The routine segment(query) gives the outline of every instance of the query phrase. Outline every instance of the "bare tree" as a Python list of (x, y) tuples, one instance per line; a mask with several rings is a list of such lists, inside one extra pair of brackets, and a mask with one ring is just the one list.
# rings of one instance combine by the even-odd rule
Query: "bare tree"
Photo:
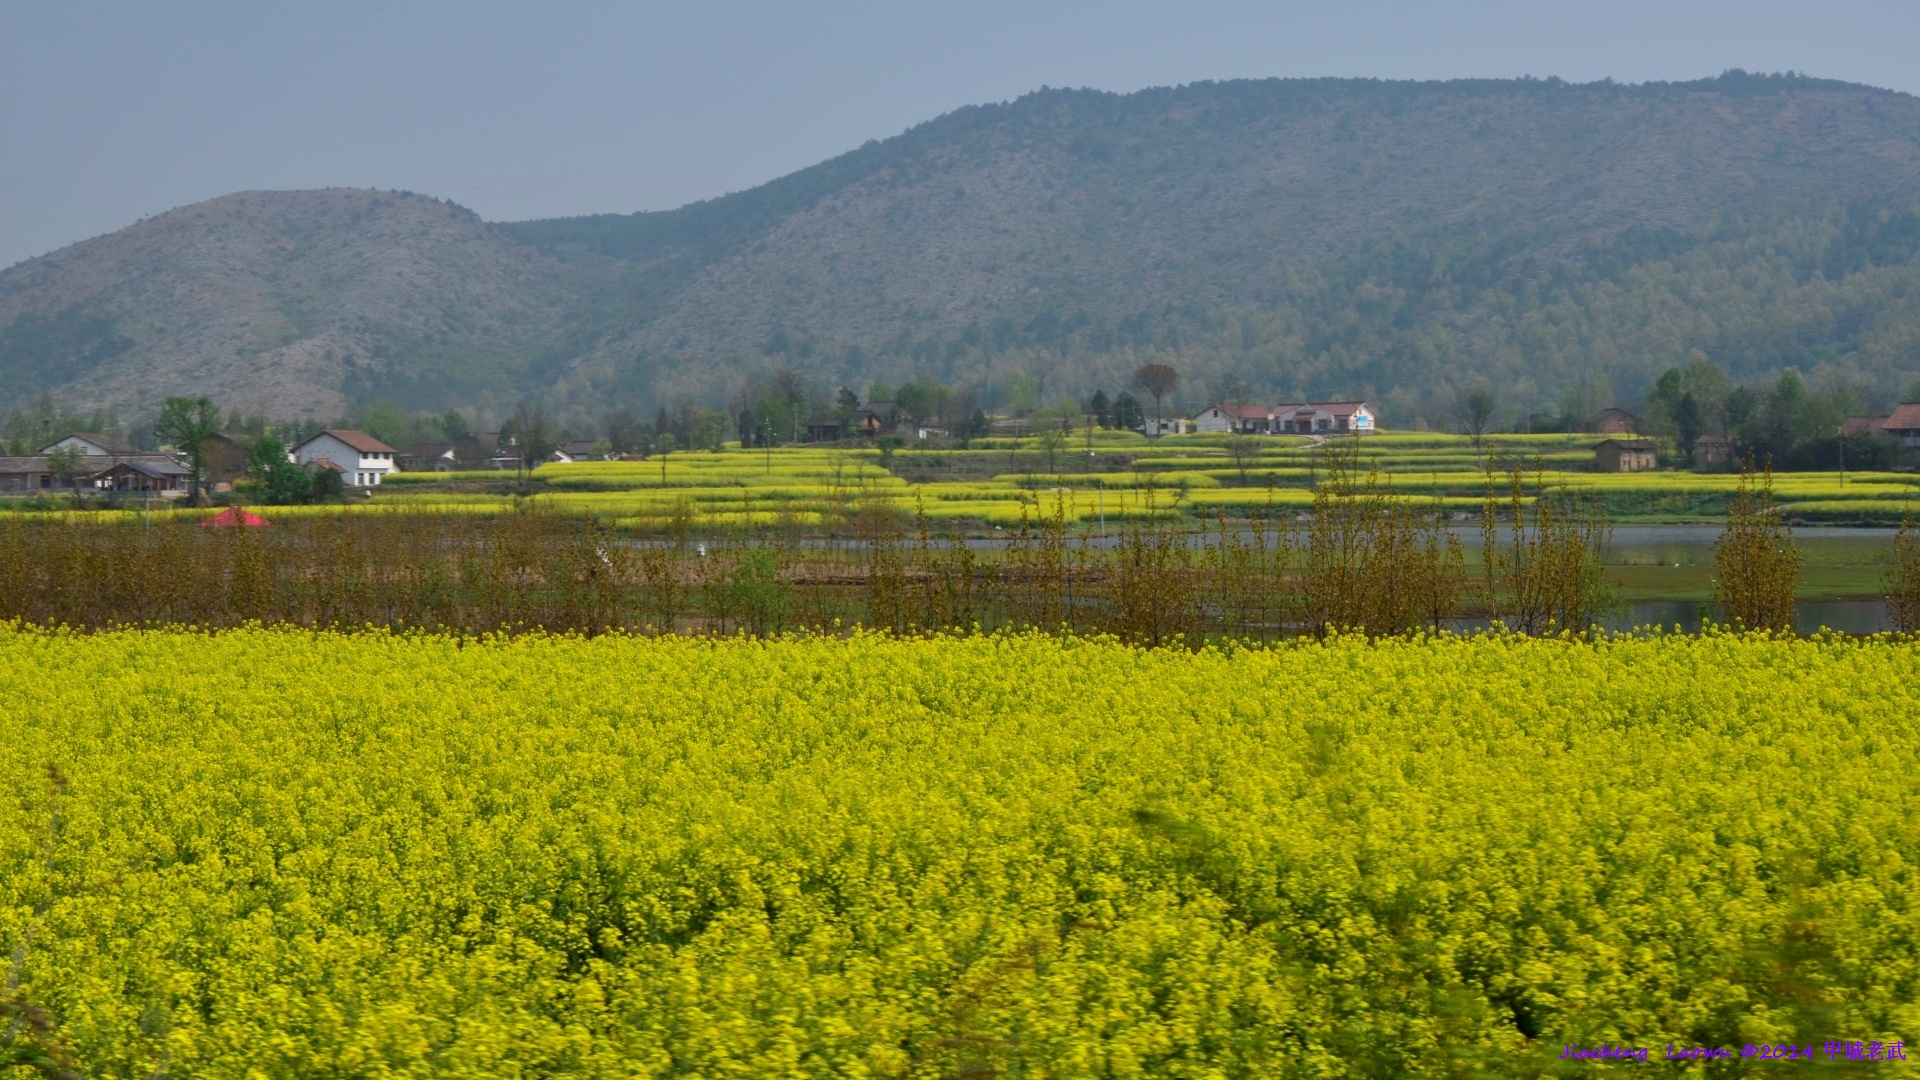
[(1479, 388), (1468, 394), (1462, 405), (1462, 424), (1473, 443), (1477, 454), (1481, 451), (1485, 434), (1498, 405), (1494, 396), (1487, 388)]
[(1163, 427), (1162, 413), (1163, 399), (1178, 387), (1179, 375), (1175, 369), (1165, 364), (1151, 363), (1142, 366), (1135, 371), (1132, 378), (1132, 386), (1151, 395), (1155, 402), (1155, 436)]
[(1258, 457), (1261, 447), (1258, 435), (1243, 432), (1236, 423), (1230, 430), (1226, 448), (1228, 455), (1238, 470), (1244, 487), (1248, 482), (1248, 468)]
[(1049, 473), (1056, 473), (1056, 457), (1060, 449), (1066, 444), (1072, 433), (1072, 418), (1070, 414), (1064, 413), (1057, 418), (1049, 417), (1042, 421), (1036, 433), (1047, 456), (1048, 469)]
[(1800, 554), (1773, 494), (1771, 462), (1757, 472), (1750, 452), (1744, 463), (1737, 492), (1728, 505), (1726, 525), (1715, 546), (1715, 595), (1724, 619), (1738, 629), (1792, 633), (1795, 623), (1795, 598), (1801, 563)]

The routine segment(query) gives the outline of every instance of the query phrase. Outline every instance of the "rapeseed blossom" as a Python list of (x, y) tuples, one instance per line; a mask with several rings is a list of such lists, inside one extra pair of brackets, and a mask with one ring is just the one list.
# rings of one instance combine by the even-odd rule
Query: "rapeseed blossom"
[(1541, 1075), (1569, 1045), (1694, 1046), (1911, 1038), (1918, 1030), (1920, 649), (1908, 641), (1701, 636), (1581, 641), (1497, 636), (1160, 651), (1038, 634), (904, 640), (868, 634), (766, 640), (541, 636), (490, 639), (259, 629), (78, 634), (0, 627), (0, 774), (9, 807), (0, 835), (0, 957), (13, 957), (5, 1001), (47, 1018), (43, 1034), (0, 1022), (0, 1056), (28, 1045), (98, 1075), (1060, 1076)]

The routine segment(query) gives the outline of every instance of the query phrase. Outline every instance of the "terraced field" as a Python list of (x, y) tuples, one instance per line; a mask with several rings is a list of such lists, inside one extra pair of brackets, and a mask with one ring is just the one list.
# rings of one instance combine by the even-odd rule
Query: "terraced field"
[[(1310, 503), (1312, 487), (1325, 473), (1325, 447), (1301, 436), (1237, 440), (1222, 436), (1171, 436), (1152, 442), (1131, 433), (1102, 432), (1049, 445), (1039, 437), (981, 439), (965, 450), (829, 450), (793, 448), (671, 455), (665, 462), (549, 464), (533, 472), (537, 503), (596, 515), (624, 525), (644, 528), (677, 517), (710, 527), (786, 521), (827, 526), (872, 508), (923, 512), (930, 520), (1005, 527), (1045, 511), (1081, 523), (1129, 518), (1299, 513)], [(1597, 435), (1490, 436), (1481, 451), (1461, 436), (1388, 433), (1364, 438), (1356, 456), (1361, 469), (1376, 469), (1392, 491), (1462, 515), (1480, 511), (1489, 481), (1483, 463), (1523, 468), (1549, 492), (1582, 492), (1600, 498), (1616, 522), (1702, 521), (1718, 517), (1738, 483), (1735, 475), (1672, 470), (1610, 475), (1591, 471)], [(1895, 524), (1920, 503), (1920, 478), (1908, 473), (1780, 473), (1774, 491), (1789, 517), (1804, 523)], [(443, 491), (460, 485), (499, 481), (499, 473), (399, 475), (374, 502), (419, 509), (485, 506), (486, 500), (453, 499)], [(494, 506), (511, 505), (508, 496), (492, 496)]]

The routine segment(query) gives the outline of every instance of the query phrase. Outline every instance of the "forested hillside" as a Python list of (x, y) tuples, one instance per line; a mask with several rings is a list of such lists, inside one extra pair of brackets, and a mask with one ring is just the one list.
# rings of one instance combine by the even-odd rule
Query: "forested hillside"
[(375, 395), (509, 407), (526, 392), (516, 377), (556, 342), (556, 330), (575, 318), (583, 295), (567, 265), (506, 240), (469, 210), (414, 193), (334, 190), (239, 193), (173, 211), (0, 272), (0, 405), (23, 402), (47, 390), (81, 407), (115, 405), (130, 416), (153, 411), (166, 394), (210, 395), (225, 406), (281, 417), (340, 415)]
[[(214, 232), (193, 207), (0, 273), (0, 375), (17, 394), (47, 386), (87, 404), (121, 403), (204, 374), (241, 407), (330, 409), (384, 394), (418, 410), (543, 400), (564, 416), (727, 399), (742, 379), (788, 369), (820, 389), (921, 376), (975, 385), (990, 404), (1020, 375), (1049, 399), (1118, 386), (1136, 365), (1161, 360), (1184, 372), (1183, 400), (1226, 394), (1369, 396), (1393, 427), (1446, 421), (1467, 389), (1490, 384), (1517, 413), (1637, 399), (1663, 370), (1708, 358), (1737, 381), (1758, 381), (1792, 365), (1814, 386), (1851, 384), (1864, 405), (1897, 395), (1920, 371), (1920, 98), (1832, 81), (1735, 73), (1694, 83), (1633, 86), (1535, 81), (1274, 80), (1200, 84), (1128, 94), (1051, 90), (951, 114), (758, 188), (671, 211), (485, 226), (447, 204), (353, 191), (246, 197), (250, 223)], [(229, 309), (171, 303), (239, 265), (247, 278), (251, 325), (210, 334)], [(359, 208), (321, 215), (304, 201), (322, 199), (421, 218), (367, 239)], [(172, 239), (147, 251), (135, 290), (122, 253), (162, 222)], [(209, 245), (237, 233), (251, 238), (244, 263)], [(353, 244), (360, 261), (314, 254)]]

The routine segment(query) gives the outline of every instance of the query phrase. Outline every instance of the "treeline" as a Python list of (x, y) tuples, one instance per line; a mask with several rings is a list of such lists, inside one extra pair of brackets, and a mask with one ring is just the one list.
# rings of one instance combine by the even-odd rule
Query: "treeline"
[[(1812, 391), (1796, 370), (1785, 370), (1769, 383), (1733, 386), (1711, 362), (1695, 361), (1683, 370), (1676, 368), (1664, 372), (1648, 395), (1645, 420), (1648, 432), (1673, 438), (1683, 453), (1691, 453), (1701, 436), (1727, 437), (1736, 455), (1771, 463), (1776, 470), (1886, 469), (1899, 462), (1901, 447), (1896, 440), (1868, 431), (1842, 432), (1849, 418), (1867, 415), (1875, 396), (1864, 387), (1843, 383)], [(1909, 389), (1900, 400), (1920, 400), (1920, 385)]]
[[(1768, 380), (1737, 386), (1715, 363), (1698, 357), (1683, 367), (1671, 367), (1660, 374), (1643, 400), (1634, 402), (1640, 434), (1670, 439), (1685, 459), (1705, 437), (1726, 439), (1733, 460), (1750, 457), (1779, 471), (1892, 468), (1903, 461), (1898, 440), (1869, 430), (1846, 430), (1849, 421), (1885, 414), (1895, 402), (1920, 401), (1920, 381), (1897, 396), (1881, 393), (1861, 382), (1830, 378), (1819, 388), (1810, 387), (1797, 370), (1789, 369)], [(1603, 380), (1590, 380), (1566, 394), (1557, 410), (1519, 417), (1507, 398), (1488, 387), (1475, 388), (1460, 401), (1453, 420), (1455, 430), (1476, 437), (1493, 430), (1544, 432), (1586, 430), (1596, 415), (1615, 401)]]

